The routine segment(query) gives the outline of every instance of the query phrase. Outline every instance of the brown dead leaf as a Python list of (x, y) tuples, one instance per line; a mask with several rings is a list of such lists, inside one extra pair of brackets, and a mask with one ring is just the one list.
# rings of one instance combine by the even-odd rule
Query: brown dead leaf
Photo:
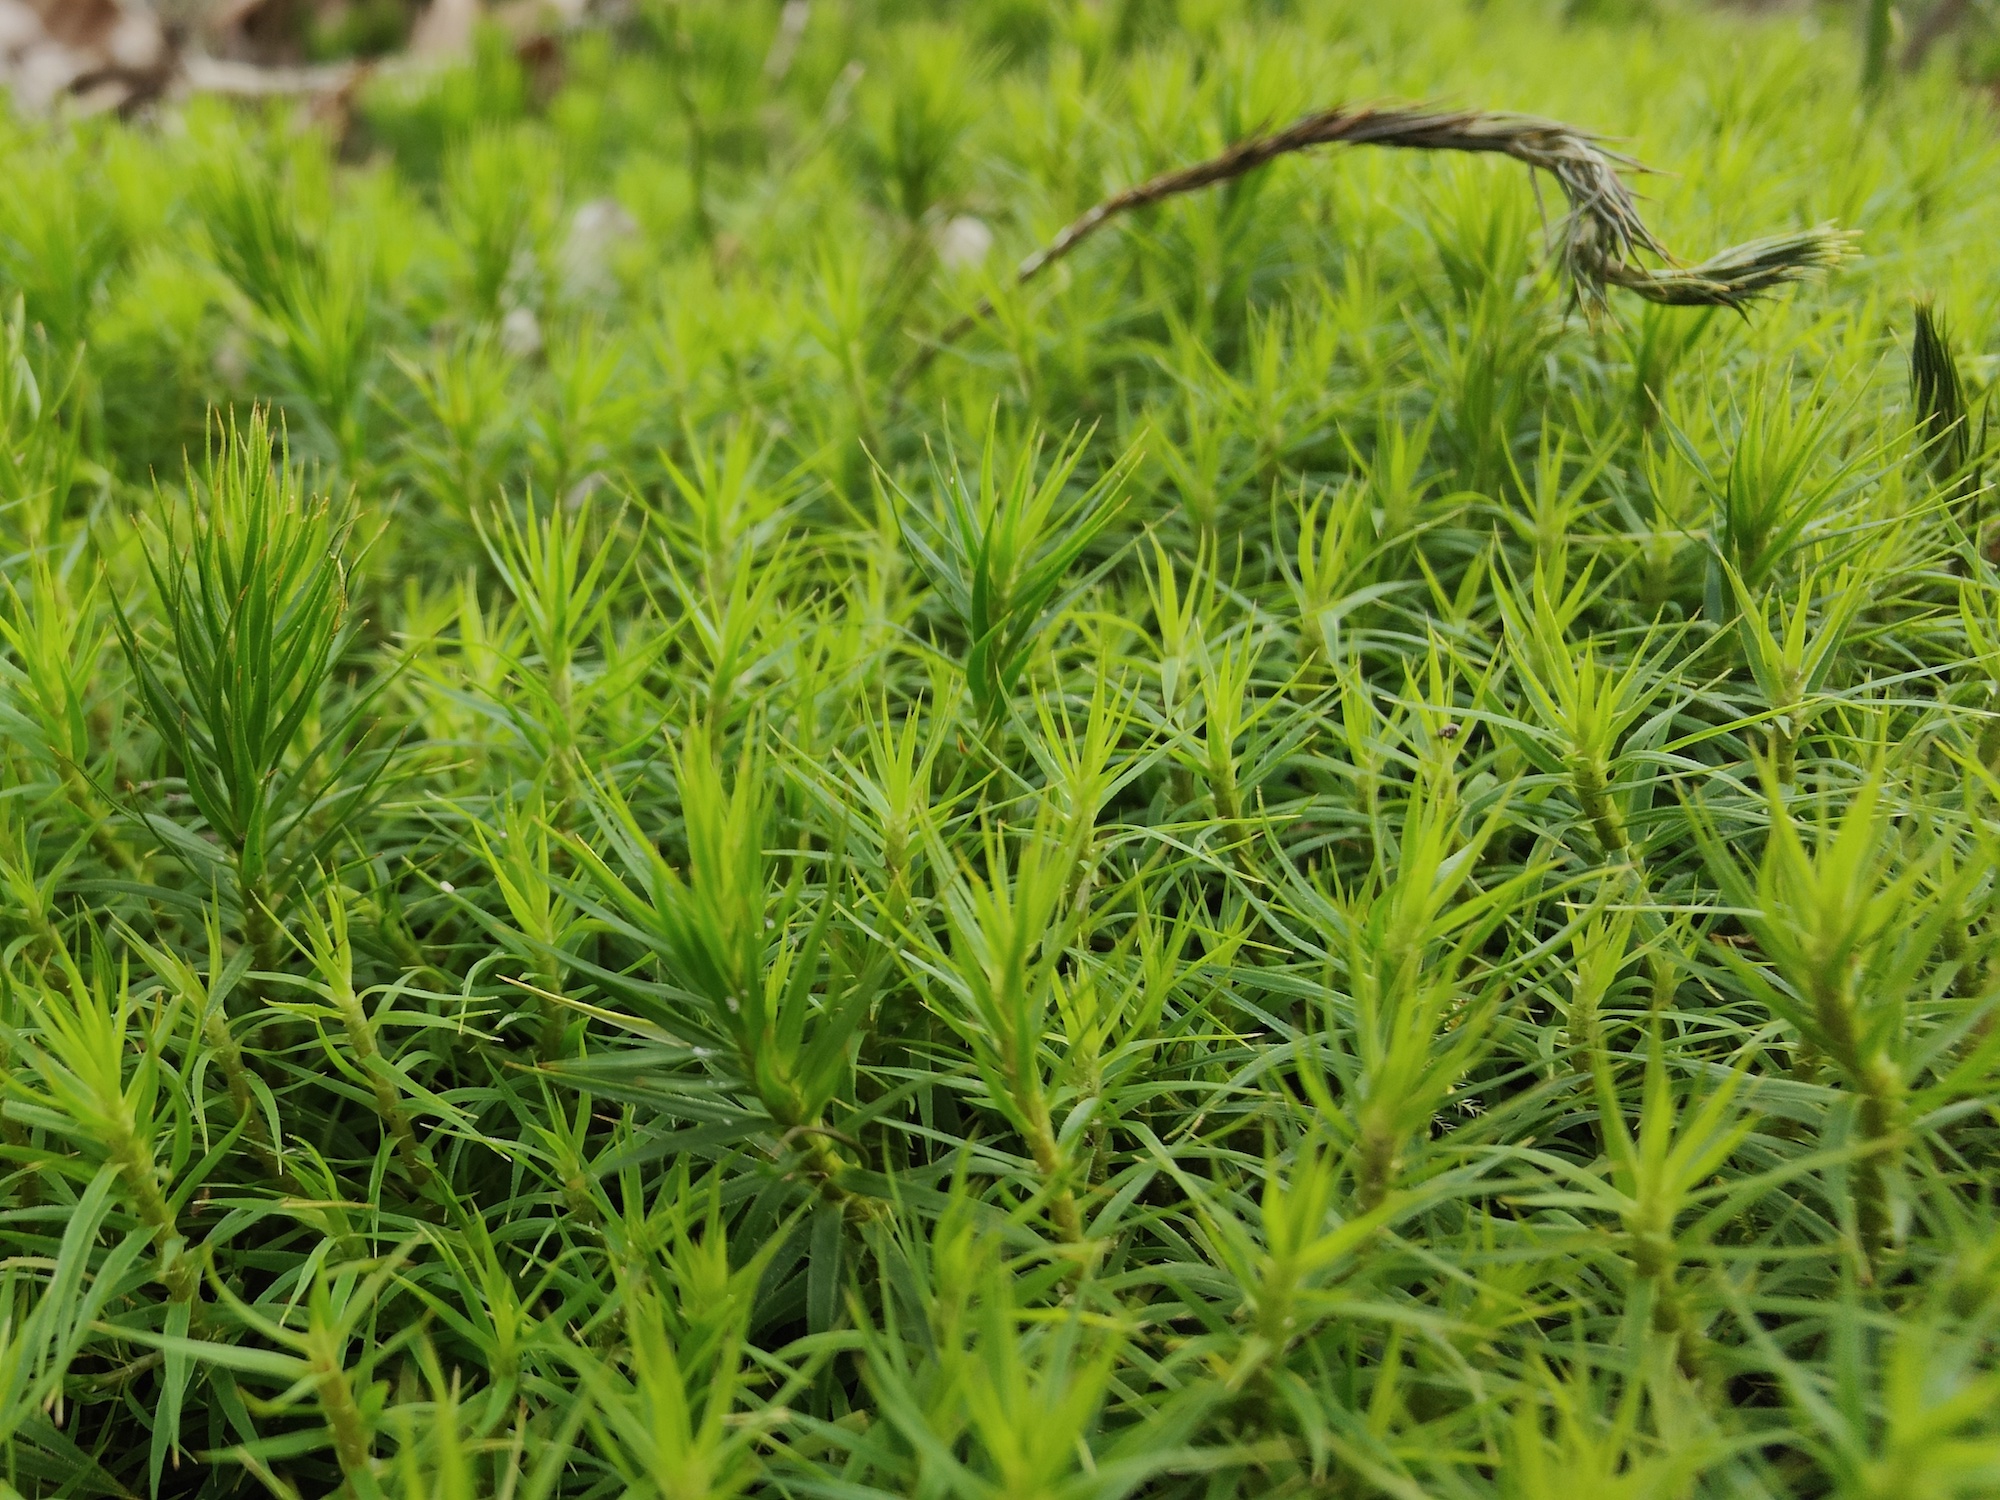
[(480, 0), (432, 0), (412, 29), (410, 52), (421, 59), (443, 60), (458, 57), (469, 52), (475, 27), (481, 15)]

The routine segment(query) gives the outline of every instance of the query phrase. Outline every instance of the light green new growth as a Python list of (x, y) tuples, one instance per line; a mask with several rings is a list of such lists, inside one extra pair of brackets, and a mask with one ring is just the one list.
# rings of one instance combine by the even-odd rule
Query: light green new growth
[(1952, 73), (1989, 44), (1976, 6), (1915, 72), (1897, 72), (1895, 15), (1612, 0), (634, 0), (525, 46), (496, 20), (459, 60), (391, 58), (330, 99), (162, 98), (131, 118), (0, 116), (0, 1496), (377, 1500), (1987, 1500), (2000, 1485), (2000, 526), (1994, 505), (2000, 142), (1990, 104)]

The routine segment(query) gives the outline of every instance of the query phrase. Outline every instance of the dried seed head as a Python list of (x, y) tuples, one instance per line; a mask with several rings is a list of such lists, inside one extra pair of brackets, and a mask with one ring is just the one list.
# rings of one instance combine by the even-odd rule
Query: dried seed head
[[(1816, 277), (1841, 261), (1855, 236), (1829, 225), (1751, 241), (1689, 266), (1678, 261), (1644, 222), (1623, 172), (1645, 170), (1636, 160), (1604, 149), (1592, 135), (1560, 122), (1499, 112), (1385, 105), (1337, 106), (1303, 117), (1283, 130), (1245, 138), (1213, 158), (1154, 177), (1097, 203), (1018, 265), (1014, 281), (1025, 285), (1121, 214), (1247, 174), (1281, 156), (1317, 146), (1343, 144), (1504, 155), (1555, 178), (1570, 209), (1557, 231), (1559, 259), (1579, 301), (1589, 311), (1603, 308), (1613, 285), (1663, 305), (1742, 307), (1783, 285)], [(990, 297), (939, 334), (898, 373), (898, 387), (924, 369), (939, 349), (963, 336), (995, 311)], [(1664, 262), (1659, 268), (1638, 263), (1640, 255)]]

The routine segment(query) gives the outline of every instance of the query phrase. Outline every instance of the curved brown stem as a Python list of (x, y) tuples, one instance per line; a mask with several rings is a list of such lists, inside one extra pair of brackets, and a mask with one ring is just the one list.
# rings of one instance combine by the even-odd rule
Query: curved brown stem
[[(1421, 106), (1338, 105), (1303, 117), (1281, 130), (1247, 137), (1205, 161), (1155, 176), (1095, 204), (1017, 266), (1014, 284), (1026, 285), (1120, 215), (1243, 175), (1281, 156), (1318, 146), (1340, 144), (1504, 155), (1555, 178), (1571, 209), (1558, 231), (1561, 260), (1581, 302), (1600, 307), (1611, 285), (1668, 305), (1741, 306), (1778, 286), (1803, 279), (1838, 262), (1851, 236), (1828, 226), (1751, 242), (1690, 266), (1676, 261), (1644, 222), (1621, 171), (1642, 170), (1638, 162), (1598, 146), (1596, 137), (1560, 122), (1506, 113)], [(898, 390), (923, 371), (940, 351), (992, 315), (995, 303), (987, 296), (915, 354), (895, 377)], [(1643, 252), (1666, 263), (1658, 268), (1638, 265), (1632, 257)]]

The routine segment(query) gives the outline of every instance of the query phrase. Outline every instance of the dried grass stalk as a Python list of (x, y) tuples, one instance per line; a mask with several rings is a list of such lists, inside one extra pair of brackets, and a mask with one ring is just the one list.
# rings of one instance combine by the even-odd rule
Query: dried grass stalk
[[(1637, 160), (1604, 149), (1593, 136), (1561, 122), (1505, 113), (1398, 106), (1337, 106), (1305, 116), (1284, 130), (1245, 138), (1211, 159), (1154, 177), (1101, 201), (1019, 264), (1015, 284), (1030, 282), (1121, 214), (1236, 178), (1286, 154), (1324, 145), (1368, 145), (1417, 150), (1489, 153), (1507, 156), (1555, 178), (1570, 208), (1555, 233), (1561, 264), (1579, 299), (1587, 308), (1601, 308), (1615, 285), (1659, 304), (1740, 308), (1772, 289), (1822, 272), (1839, 261), (1853, 236), (1830, 225), (1749, 242), (1690, 266), (1673, 257), (1644, 222), (1623, 172), (1646, 170)], [(990, 297), (946, 328), (904, 368), (904, 379), (919, 373), (941, 348), (961, 337), (994, 312)], [(1660, 266), (1641, 265), (1639, 256), (1657, 258)]]

